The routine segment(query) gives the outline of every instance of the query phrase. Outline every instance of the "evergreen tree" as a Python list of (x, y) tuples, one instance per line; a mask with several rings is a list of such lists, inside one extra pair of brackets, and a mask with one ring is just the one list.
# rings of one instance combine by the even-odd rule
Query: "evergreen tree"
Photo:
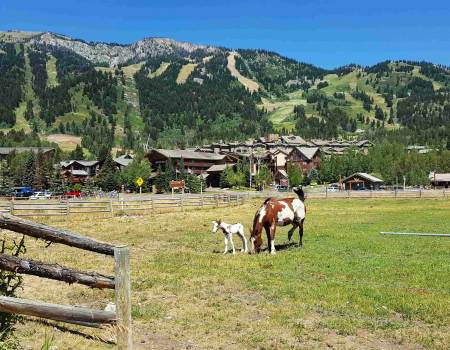
[(106, 157), (106, 158), (97, 176), (96, 183), (99, 187), (105, 191), (111, 191), (119, 189), (119, 174), (115, 164), (110, 153)]
[(294, 163), (290, 162), (288, 162), (287, 166), (287, 170), (289, 182), (289, 186), (292, 188), (293, 187), (299, 186), (301, 185), (303, 181), (303, 177), (301, 169)]

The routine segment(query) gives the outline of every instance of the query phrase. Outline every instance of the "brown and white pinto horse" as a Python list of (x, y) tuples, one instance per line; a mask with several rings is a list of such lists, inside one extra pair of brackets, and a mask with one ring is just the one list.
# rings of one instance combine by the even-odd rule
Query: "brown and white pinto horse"
[(266, 199), (255, 215), (253, 223), (253, 228), (251, 232), (252, 251), (257, 253), (260, 251), (262, 243), (262, 230), (265, 229), (267, 235), (269, 252), (275, 255), (275, 238), (276, 226), (286, 226), (291, 224), (294, 226), (289, 230), (288, 237), (289, 241), (290, 241), (295, 230), (298, 226), (300, 238), (298, 246), (302, 246), (303, 230), (303, 225), (306, 214), (306, 209), (304, 203), (305, 198), (303, 188), (295, 188), (293, 189), (299, 198), (283, 198), (285, 199), (270, 198)]

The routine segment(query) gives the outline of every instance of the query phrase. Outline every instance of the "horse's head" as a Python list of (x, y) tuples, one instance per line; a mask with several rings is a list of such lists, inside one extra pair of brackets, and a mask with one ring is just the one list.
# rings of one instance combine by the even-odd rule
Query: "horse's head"
[(251, 252), (250, 250), (251, 254), (256, 254), (260, 252), (262, 243), (261, 232), (261, 230), (254, 230), (256, 229), (252, 230), (254, 231), (250, 230)]
[(298, 187), (293, 187), (293, 192), (297, 194), (298, 198), (303, 202), (305, 201), (305, 196), (302, 186)]
[(212, 231), (212, 233), (216, 233), (219, 228), (221, 224), (221, 220), (220, 219), (218, 220), (212, 221), (213, 226)]

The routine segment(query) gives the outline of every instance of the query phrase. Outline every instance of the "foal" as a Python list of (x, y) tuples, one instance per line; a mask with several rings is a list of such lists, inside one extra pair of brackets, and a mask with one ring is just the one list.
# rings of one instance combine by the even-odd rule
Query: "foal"
[(218, 229), (222, 229), (224, 236), (224, 242), (225, 246), (224, 253), (225, 255), (228, 251), (228, 240), (230, 240), (232, 248), (233, 254), (235, 254), (235, 250), (234, 243), (232, 237), (233, 234), (237, 234), (241, 238), (243, 246), (243, 249), (241, 249), (241, 252), (247, 253), (248, 251), (247, 241), (244, 234), (244, 229), (243, 225), (239, 223), (233, 224), (228, 224), (220, 220), (212, 221), (213, 225), (212, 233), (216, 233)]

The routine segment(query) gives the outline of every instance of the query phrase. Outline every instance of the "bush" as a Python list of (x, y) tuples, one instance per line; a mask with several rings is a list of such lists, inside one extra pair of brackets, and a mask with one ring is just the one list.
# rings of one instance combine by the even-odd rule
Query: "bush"
[[(0, 346), (1, 349), (6, 348), (14, 349), (13, 345), (16, 344), (12, 334), (15, 326), (20, 317), (14, 314), (0, 312), (0, 345), (8, 345), (4, 347)], [(0, 295), (10, 297), (14, 297), (17, 289), (21, 287), (22, 281), (22, 277), (15, 274), (17, 273), (6, 271), (0, 271)], [(0, 240), (0, 254), (9, 253), (16, 257), (20, 254), (25, 252), (24, 238), (23, 236), (19, 242), (14, 241), (8, 243), (5, 237)]]

